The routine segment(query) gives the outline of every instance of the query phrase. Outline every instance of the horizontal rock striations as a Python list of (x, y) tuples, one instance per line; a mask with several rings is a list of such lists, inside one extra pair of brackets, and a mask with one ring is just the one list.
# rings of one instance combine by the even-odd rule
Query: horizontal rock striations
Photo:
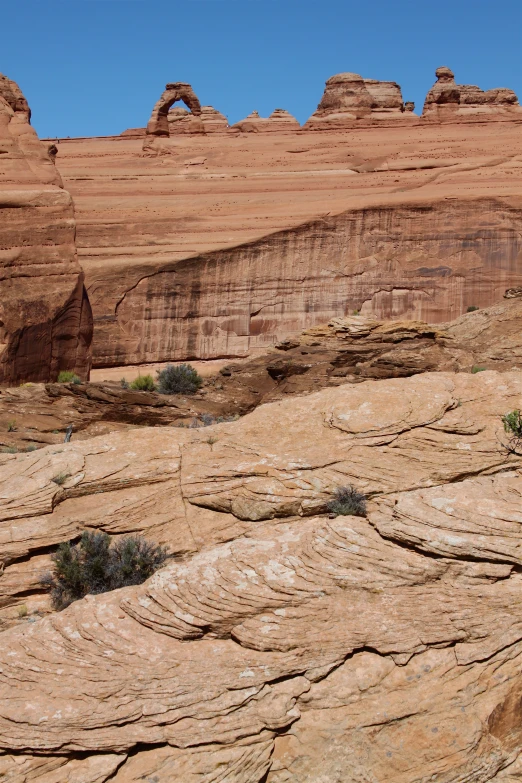
[(327, 80), (324, 93), (316, 111), (303, 127), (308, 130), (357, 127), (358, 124), (384, 120), (411, 122), (414, 116), (410, 110), (406, 114), (400, 87), (397, 83), (366, 79), (355, 73), (340, 73)]
[[(522, 393), (520, 373), (439, 373), (342, 387), (263, 406), (239, 421), (200, 431), (144, 429), (18, 456), (1, 456), (3, 568), (0, 590), (24, 578), (35, 585), (48, 564), (45, 551), (87, 528), (117, 534), (136, 530), (169, 544), (178, 557), (143, 585), (89, 597), (48, 618), (31, 613), (0, 635), (0, 775), (13, 780), (135, 783), (154, 778), (177, 782), (277, 783), (344, 780), (346, 769), (354, 781), (417, 783), (422, 780), (510, 783), (517, 779), (521, 746), (518, 709), (522, 660), (520, 511), (522, 459), (503, 450), (501, 416)], [(336, 487), (353, 483), (368, 496), (368, 517), (327, 517), (326, 505)], [(51, 478), (67, 470), (67, 480), (59, 487)]]
[[(441, 312), (456, 317), (470, 304), (501, 300), (509, 280), (522, 282), (522, 270), (518, 271), (514, 261), (522, 251), (520, 232), (522, 213), (516, 209), (506, 211), (493, 201), (466, 203), (356, 210), (304, 224), (239, 247), (208, 253), (171, 263), (147, 275), (122, 293), (118, 279), (113, 290), (106, 288), (105, 297), (118, 296), (114, 319), (100, 319), (96, 324), (97, 363), (104, 365), (244, 355), (265, 349), (290, 334), (357, 310), (384, 320), (403, 317), (436, 322)], [(512, 259), (512, 272), (499, 259)]]
[(53, 381), (61, 370), (75, 370), (81, 378), (88, 378), (91, 361), (92, 317), (88, 298), (84, 288), (84, 276), (76, 258), (74, 213), (71, 197), (63, 188), (61, 179), (53, 162), (56, 149), (47, 147), (40, 141), (30, 124), (30, 111), (26, 100), (16, 84), (0, 74), (0, 246), (2, 250), (0, 261), (0, 384), (15, 384), (21, 381)]
[(473, 85), (462, 85), (456, 84), (453, 72), (446, 66), (436, 69), (437, 82), (427, 94), (422, 115), (423, 119), (445, 122), (487, 119), (505, 119), (516, 118), (522, 121), (522, 110), (519, 105), (517, 97), (512, 90), (505, 88), (500, 88), (484, 91)]

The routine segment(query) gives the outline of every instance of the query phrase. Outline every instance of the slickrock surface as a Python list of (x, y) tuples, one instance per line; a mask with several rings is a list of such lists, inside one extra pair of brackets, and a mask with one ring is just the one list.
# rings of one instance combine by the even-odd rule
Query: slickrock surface
[(422, 115), (423, 119), (441, 122), (471, 121), (488, 119), (493, 120), (508, 119), (514, 115), (522, 118), (522, 109), (519, 104), (516, 94), (512, 90), (505, 88), (498, 88), (485, 91), (474, 85), (456, 85), (453, 72), (446, 66), (436, 69), (437, 82), (427, 94)]
[(501, 300), (506, 288), (522, 285), (520, 267), (522, 212), (522, 125), (516, 122), (422, 124), (417, 119), (411, 127), (389, 127), (389, 123), (352, 131), (196, 134), (157, 139), (170, 154), (144, 157), (139, 138), (61, 140), (56, 162), (75, 201), (79, 257), (85, 273), (95, 320), (94, 363), (98, 367), (203, 358), (238, 357), (265, 350), (288, 335), (360, 310), (379, 320), (401, 318), (443, 323), (459, 316), (471, 305), (483, 307)]
[(92, 316), (83, 283), (84, 278), (76, 257), (74, 212), (71, 197), (63, 188), (61, 179), (46, 145), (40, 141), (30, 124), (30, 110), (22, 92), (14, 82), (0, 74), (0, 383), (54, 380), (60, 370), (75, 370), (82, 377), (88, 377), (91, 360)]
[[(520, 511), (522, 458), (503, 450), (500, 415), (521, 403), (521, 372), (473, 374), (438, 373), (331, 388), (308, 396), (261, 406), (239, 421), (196, 431), (158, 428), (109, 435), (23, 455), (0, 457), (3, 517), (0, 527), (4, 565), (0, 586), (8, 603), (23, 580), (28, 594), (47, 565), (46, 550), (86, 527), (117, 534), (138, 529), (181, 555), (143, 585), (85, 599), (47, 618), (30, 613), (0, 636), (0, 772), (9, 783), (169, 782), (228, 783), (338, 783), (347, 779), (363, 783), (481, 783), (519, 780), (521, 741), (519, 705), (522, 656)], [(325, 516), (325, 504), (336, 486), (353, 483), (370, 497), (368, 518)], [(63, 487), (50, 481), (59, 471), (70, 473)]]

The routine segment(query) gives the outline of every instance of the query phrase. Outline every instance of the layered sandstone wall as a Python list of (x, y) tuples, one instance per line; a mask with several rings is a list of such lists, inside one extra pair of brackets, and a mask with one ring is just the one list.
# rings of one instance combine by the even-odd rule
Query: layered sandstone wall
[(522, 210), (487, 200), (462, 204), (439, 204), (354, 210), (284, 231), (235, 248), (208, 253), (161, 267), (131, 283), (131, 277), (123, 293), (120, 280), (106, 281), (106, 302), (115, 301), (114, 317), (95, 320), (96, 363), (101, 365), (245, 355), (275, 343), (283, 336), (355, 311), (385, 319), (402, 317), (435, 322), (443, 312), (455, 318), (469, 306), (501, 299), (509, 280), (522, 284)]
[(27, 102), (16, 84), (0, 75), (0, 210), (0, 384), (55, 379), (60, 370), (74, 370), (81, 378), (88, 378), (91, 361), (92, 316), (84, 284), (84, 277), (76, 256), (74, 211), (71, 197), (65, 190), (48, 148), (38, 138), (30, 123), (30, 112)]

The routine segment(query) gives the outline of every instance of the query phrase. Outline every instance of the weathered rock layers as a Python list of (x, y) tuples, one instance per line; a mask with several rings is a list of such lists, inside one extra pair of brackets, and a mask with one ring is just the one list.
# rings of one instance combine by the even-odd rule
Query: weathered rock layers
[(462, 85), (456, 84), (453, 72), (447, 66), (436, 69), (437, 82), (427, 94), (422, 115), (424, 119), (443, 122), (448, 121), (483, 119), (501, 119), (516, 116), (522, 119), (522, 109), (519, 105), (516, 94), (512, 90), (505, 88), (498, 88), (485, 91), (474, 85)]
[(71, 196), (64, 189), (50, 153), (30, 125), (30, 111), (26, 100), (16, 84), (0, 74), (0, 248), (0, 383), (16, 384), (21, 381), (54, 380), (60, 370), (75, 370), (81, 378), (88, 378), (91, 361), (92, 316), (84, 284), (84, 276), (76, 258), (74, 213)]
[[(117, 534), (136, 530), (168, 543), (180, 557), (141, 586), (90, 597), (48, 617), (28, 616), (0, 636), (0, 777), (13, 782), (138, 783), (149, 780), (172, 783), (299, 783), (324, 782), (393, 783), (514, 783), (519, 777), (522, 745), (519, 708), (522, 668), (520, 507), (522, 459), (503, 450), (501, 416), (522, 394), (521, 373), (477, 373), (441, 373), (341, 387), (260, 407), (242, 420), (200, 431), (144, 429), (22, 455), (0, 456), (2, 556), (5, 562), (0, 584), (6, 590), (22, 573), (36, 584), (48, 562), (41, 552), (87, 528)], [(352, 483), (369, 496), (368, 517), (326, 517), (326, 504), (335, 487)], [(51, 480), (60, 472), (69, 474), (61, 487)]]
[(272, 345), (284, 336), (356, 311), (382, 319), (405, 317), (434, 322), (441, 311), (457, 318), (470, 304), (500, 300), (509, 282), (522, 284), (522, 269), (515, 264), (522, 252), (520, 231), (522, 213), (490, 200), (462, 205), (454, 203), (356, 210), (305, 224), (229, 250), (221, 250), (166, 265), (134, 283), (130, 277), (127, 290), (122, 297), (119, 279), (113, 291), (107, 287), (104, 296), (117, 299), (114, 319), (100, 319), (95, 326), (97, 363), (102, 365), (246, 355)]

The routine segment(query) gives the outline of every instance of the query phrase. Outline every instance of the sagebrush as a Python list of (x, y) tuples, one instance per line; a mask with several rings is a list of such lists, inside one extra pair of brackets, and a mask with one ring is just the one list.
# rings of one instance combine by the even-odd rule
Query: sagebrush
[(504, 430), (508, 436), (508, 442), (503, 444), (509, 453), (522, 454), (522, 412), (520, 409), (516, 409), (503, 415), (501, 418), (503, 424)]
[(167, 548), (155, 544), (138, 535), (127, 536), (113, 542), (110, 536), (103, 532), (84, 531), (78, 543), (62, 542), (52, 557), (53, 571), (44, 578), (43, 583), (50, 591), (54, 608), (62, 609), (89, 594), (99, 594), (123, 587), (141, 584), (166, 562), (169, 556)]
[(130, 383), (130, 389), (134, 390), (143, 391), (154, 391), (156, 388), (154, 380), (151, 374), (143, 375), (144, 376), (139, 375), (135, 380)]
[(334, 493), (332, 498), (327, 505), (329, 512), (338, 515), (348, 515), (366, 517), (366, 495), (352, 486), (343, 486), (337, 488)]
[(163, 394), (192, 394), (198, 391), (203, 383), (203, 379), (190, 364), (183, 363), (176, 366), (168, 364), (165, 368), (157, 373), (157, 381), (158, 391)]

